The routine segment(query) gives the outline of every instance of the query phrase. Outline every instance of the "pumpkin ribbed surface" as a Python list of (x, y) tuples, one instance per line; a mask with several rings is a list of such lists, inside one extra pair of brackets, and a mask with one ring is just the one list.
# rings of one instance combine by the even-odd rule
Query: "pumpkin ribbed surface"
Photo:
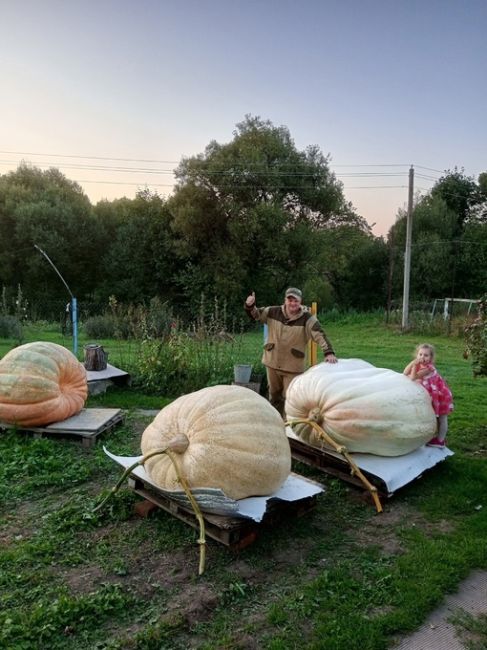
[[(220, 488), (229, 498), (239, 499), (254, 495), (270, 495), (281, 486), (290, 472), (291, 462), (290, 450), (283, 421), (276, 410), (262, 397), (252, 390), (243, 387), (226, 385), (210, 387), (180, 397), (163, 409), (143, 433), (141, 444), (143, 454), (159, 448), (164, 448), (175, 438), (184, 443), (173, 450), (173, 455), (183, 476), (191, 488), (202, 487)], [(145, 467), (153, 481), (164, 489), (172, 490), (181, 489), (175, 470), (169, 458), (164, 454), (153, 457), (146, 462)]]
[[(291, 382), (287, 392), (285, 409), (288, 420), (314, 417), (321, 420), (320, 425), (336, 442), (345, 446), (349, 451), (369, 453), (384, 456), (397, 456), (408, 453), (424, 444), (436, 434), (436, 419), (429, 395), (425, 389), (402, 374), (387, 369), (379, 368), (359, 359), (342, 359), (336, 364), (322, 363), (311, 368)], [(317, 432), (308, 425), (296, 425), (295, 432), (301, 439), (311, 445), (321, 447), (322, 443)]]
[(86, 372), (84, 367), (71, 352), (62, 346), (48, 342), (33, 342), (15, 348), (6, 354), (0, 361), (0, 421), (21, 426), (41, 426), (51, 423), (61, 421), (79, 412), (84, 405), (88, 394)]

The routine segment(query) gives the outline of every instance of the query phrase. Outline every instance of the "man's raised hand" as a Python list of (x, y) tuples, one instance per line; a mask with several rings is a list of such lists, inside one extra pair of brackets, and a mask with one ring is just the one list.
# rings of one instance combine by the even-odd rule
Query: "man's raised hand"
[(246, 301), (246, 305), (247, 307), (251, 307), (255, 305), (256, 300), (255, 299), (255, 292), (251, 292), (253, 293), (247, 297)]

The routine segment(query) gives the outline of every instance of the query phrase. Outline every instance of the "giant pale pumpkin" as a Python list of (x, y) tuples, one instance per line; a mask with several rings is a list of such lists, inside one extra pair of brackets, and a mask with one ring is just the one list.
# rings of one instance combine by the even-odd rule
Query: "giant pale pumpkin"
[(88, 391), (85, 368), (70, 351), (59, 345), (48, 342), (33, 342), (15, 348), (6, 354), (0, 361), (0, 422), (22, 426), (41, 426), (51, 423), (61, 421), (79, 412), (85, 403)]
[[(369, 453), (384, 456), (397, 456), (408, 453), (424, 444), (436, 434), (436, 419), (429, 395), (425, 389), (402, 374), (387, 369), (379, 368), (359, 359), (342, 359), (336, 364), (322, 363), (314, 366), (292, 381), (287, 392), (285, 409), (288, 420), (310, 418), (319, 422), (324, 431), (337, 443), (345, 446), (349, 451)], [(314, 446), (321, 446), (322, 442), (316, 430), (307, 425), (296, 425), (295, 432), (304, 441)]]
[[(144, 456), (154, 450), (169, 447), (181, 473), (191, 488), (202, 487), (220, 488), (229, 498), (237, 499), (252, 496), (271, 494), (281, 486), (290, 472), (291, 462), (290, 450), (283, 421), (276, 410), (262, 397), (255, 392), (244, 387), (224, 385), (205, 388), (177, 399), (162, 410), (143, 433), (141, 443)], [(147, 460), (145, 466), (149, 475), (156, 484), (165, 489), (171, 490), (182, 489), (170, 457), (162, 453)]]

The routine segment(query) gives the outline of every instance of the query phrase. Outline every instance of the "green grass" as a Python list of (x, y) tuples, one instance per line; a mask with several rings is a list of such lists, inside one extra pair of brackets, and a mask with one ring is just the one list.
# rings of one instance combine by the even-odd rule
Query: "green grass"
[[(470, 364), (462, 358), (462, 341), (438, 336), (426, 339), (438, 348), (437, 366), (452, 387), (456, 409), (450, 417), (449, 445), (456, 454), (393, 495), (379, 516), (357, 488), (296, 462), (294, 470), (323, 483), (326, 489), (313, 513), (263, 531), (255, 543), (236, 554), (212, 540), (208, 541), (206, 574), (197, 577), (198, 551), (195, 530), (161, 510), (145, 520), (134, 516), (133, 507), (139, 498), (124, 486), (99, 513), (92, 510), (120, 476), (119, 468), (104, 455), (101, 444), (122, 455), (139, 454), (141, 432), (152, 418), (138, 414), (136, 408), (160, 408), (170, 401), (169, 396), (146, 396), (132, 389), (110, 389), (105, 395), (90, 399), (89, 404), (127, 408), (125, 423), (103, 436), (102, 442), (89, 450), (70, 440), (33, 437), (8, 430), (0, 435), (0, 647), (16, 650), (60, 649), (156, 650), (260, 648), (272, 650), (299, 648), (322, 650), (386, 650), (395, 639), (419, 627), (428, 615), (474, 569), (487, 569), (487, 421), (485, 413), (486, 379), (473, 379)], [(377, 317), (358, 318), (324, 324), (339, 357), (358, 357), (402, 372), (420, 338), (385, 328)], [(486, 646), (487, 638), (485, 619), (462, 616), (454, 623), (468, 632), (476, 650)], [(261, 331), (244, 336), (240, 360), (258, 365), (262, 343)], [(130, 358), (134, 346), (107, 341), (111, 362)], [(32, 340), (58, 340), (56, 332), (32, 331)], [(11, 342), (0, 341), (0, 355), (6, 352)]]

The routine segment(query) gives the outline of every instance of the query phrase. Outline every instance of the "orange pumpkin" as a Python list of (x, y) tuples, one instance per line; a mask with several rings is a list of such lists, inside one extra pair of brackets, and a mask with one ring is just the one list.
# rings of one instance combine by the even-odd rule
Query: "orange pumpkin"
[(33, 342), (15, 348), (6, 354), (0, 361), (0, 422), (24, 427), (29, 426), (41, 426), (51, 423), (61, 421), (79, 412), (83, 407), (88, 394), (86, 372), (84, 367), (69, 350), (59, 345), (48, 342)]

